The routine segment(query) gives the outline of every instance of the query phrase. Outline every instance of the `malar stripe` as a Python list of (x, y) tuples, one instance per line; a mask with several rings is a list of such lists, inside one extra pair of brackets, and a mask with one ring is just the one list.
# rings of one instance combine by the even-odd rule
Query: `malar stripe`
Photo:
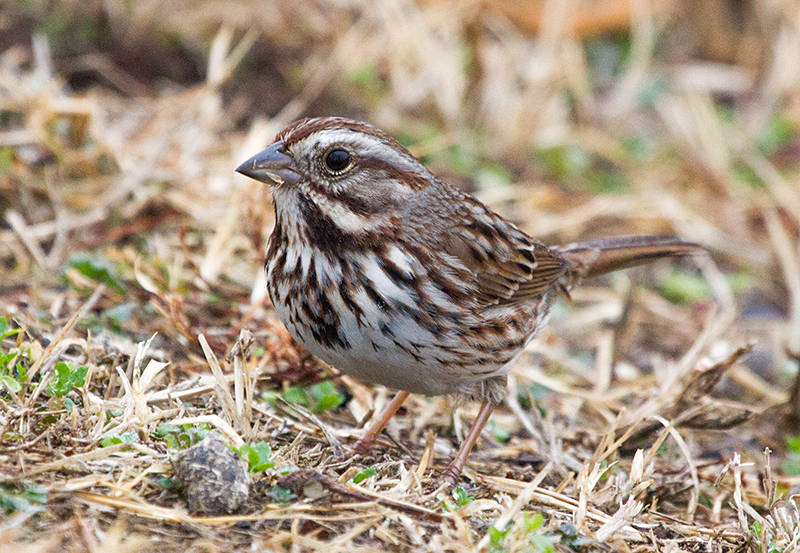
[(372, 214), (369, 204), (365, 200), (358, 196), (346, 193), (343, 191), (336, 191), (326, 186), (320, 184), (312, 180), (308, 183), (312, 191), (322, 196), (332, 202), (337, 202), (343, 204), (348, 210), (357, 215), (365, 216)]
[(299, 195), (299, 208), (303, 221), (307, 227), (306, 239), (326, 254), (341, 258), (346, 254), (368, 250), (373, 250), (381, 246), (388, 239), (384, 232), (371, 232), (349, 233), (344, 231), (315, 203), (303, 195)]

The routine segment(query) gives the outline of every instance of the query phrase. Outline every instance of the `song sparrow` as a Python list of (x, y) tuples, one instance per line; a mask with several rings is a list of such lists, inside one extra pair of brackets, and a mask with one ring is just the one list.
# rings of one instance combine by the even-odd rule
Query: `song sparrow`
[(558, 248), (541, 244), (492, 211), (475, 198), (436, 178), (419, 160), (386, 133), (366, 123), (340, 118), (315, 118), (296, 121), (280, 132), (273, 144), (238, 167), (237, 172), (272, 185), (276, 222), (265, 257), (269, 292), (278, 315), (296, 341), (323, 361), (356, 378), (401, 390), (360, 441), (355, 451), (365, 453), (410, 393), (429, 395), (464, 394), (482, 399), (482, 407), (458, 453), (445, 472), (445, 480), (452, 484), (458, 479), (469, 452), (495, 406), (505, 396), (507, 369), (546, 322), (553, 301), (579, 279), (641, 264), (662, 257), (688, 254), (698, 246), (669, 237), (647, 236), (595, 240)]

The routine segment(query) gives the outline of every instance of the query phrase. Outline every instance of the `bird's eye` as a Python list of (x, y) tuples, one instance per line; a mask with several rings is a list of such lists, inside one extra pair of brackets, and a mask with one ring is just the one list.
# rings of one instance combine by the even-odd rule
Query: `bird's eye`
[(349, 152), (343, 149), (334, 149), (327, 153), (325, 157), (325, 163), (328, 169), (334, 172), (340, 172), (346, 169), (351, 164), (351, 156)]

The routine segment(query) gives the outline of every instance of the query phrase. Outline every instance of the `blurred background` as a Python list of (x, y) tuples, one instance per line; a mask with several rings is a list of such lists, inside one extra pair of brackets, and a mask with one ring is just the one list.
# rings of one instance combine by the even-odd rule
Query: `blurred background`
[[(196, 338), (204, 333), (218, 357), (228, 353), (240, 329), (251, 328), (260, 344), (259, 369), (276, 389), (313, 383), (329, 374), (292, 345), (269, 305), (261, 266), (274, 215), (267, 188), (234, 173), (235, 166), (267, 145), (284, 125), (301, 116), (340, 115), (367, 121), (393, 134), (440, 177), (468, 191), (545, 243), (560, 244), (591, 237), (639, 233), (674, 234), (707, 247), (710, 256), (626, 272), (578, 289), (514, 371), (515, 383), (554, 413), (591, 419), (603, 429), (622, 407), (640, 405), (705, 359), (709, 364), (752, 342), (752, 353), (732, 363), (715, 397), (747, 406), (755, 414), (759, 432), (714, 433), (712, 450), (720, 452), (744, 447), (759, 457), (765, 444), (776, 450), (787, 474), (800, 474), (800, 443), (786, 441), (797, 433), (799, 391), (795, 382), (800, 343), (800, 5), (795, 0), (380, 0), (271, 0), (71, 1), (9, 0), (0, 9), (0, 310), (44, 345), (81, 306), (91, 301), (74, 335), (93, 340), (80, 353), (102, 366), (104, 355), (132, 354), (136, 343), (158, 332), (152, 354), (171, 363), (170, 383), (206, 369)], [(371, 407), (367, 387), (341, 378), (336, 383), (351, 412), (337, 419), (351, 425)]]

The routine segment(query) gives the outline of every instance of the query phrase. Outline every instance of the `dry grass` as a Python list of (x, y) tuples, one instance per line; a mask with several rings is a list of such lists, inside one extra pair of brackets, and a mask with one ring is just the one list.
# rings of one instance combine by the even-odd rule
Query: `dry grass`
[[(800, 13), (792, 2), (593, 1), (548, 1), (516, 9), (513, 2), (382, 1), (377, 3), (194, 1), (162, 3), (18, 3), (0, 9), (0, 201), (5, 212), (0, 234), (2, 312), (11, 329), (0, 350), (0, 551), (70, 551), (399, 550), (436, 551), (796, 551), (800, 546), (800, 516), (794, 498), (799, 483), (800, 379), (794, 378), (800, 358)], [(630, 272), (578, 288), (512, 371), (510, 400), (494, 415), (455, 495), (436, 487), (436, 480), (477, 408), (436, 398), (411, 398), (372, 458), (348, 456), (361, 427), (387, 400), (389, 391), (362, 384), (321, 365), (293, 344), (269, 305), (260, 265), (273, 218), (267, 190), (233, 173), (236, 164), (264, 146), (285, 123), (307, 113), (361, 117), (401, 137), (438, 174), (477, 193), (483, 200), (549, 244), (609, 234), (672, 233), (706, 245), (710, 256)], [(269, 443), (271, 464), (251, 475), (250, 499), (239, 513), (221, 516), (191, 514), (172, 480), (172, 457), (213, 426), (233, 445)], [(597, 30), (626, 28), (629, 34), (596, 36)]]

